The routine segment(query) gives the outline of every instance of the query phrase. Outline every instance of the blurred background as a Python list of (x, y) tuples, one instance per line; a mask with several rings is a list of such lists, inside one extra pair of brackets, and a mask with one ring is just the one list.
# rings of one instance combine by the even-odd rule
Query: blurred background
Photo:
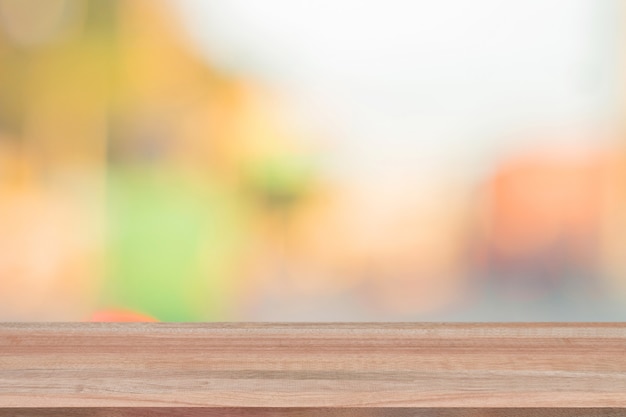
[(0, 0), (0, 321), (83, 321), (102, 311), (135, 312), (163, 321), (625, 321), (626, 309), (626, 7), (618, 0), (436, 1), (382, 0), (169, 0)]

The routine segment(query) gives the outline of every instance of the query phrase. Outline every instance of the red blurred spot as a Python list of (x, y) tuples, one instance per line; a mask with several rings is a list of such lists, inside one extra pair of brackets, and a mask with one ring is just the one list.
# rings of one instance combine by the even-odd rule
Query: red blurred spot
[(150, 316), (143, 314), (135, 312), (122, 310), (101, 310), (93, 314), (89, 320), (91, 322), (156, 322), (159, 321)]

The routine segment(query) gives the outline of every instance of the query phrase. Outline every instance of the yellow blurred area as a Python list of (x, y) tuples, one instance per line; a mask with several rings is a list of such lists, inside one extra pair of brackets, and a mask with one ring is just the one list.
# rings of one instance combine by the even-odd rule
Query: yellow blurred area
[[(172, 2), (151, 0), (0, 0), (0, 320), (86, 320), (99, 310), (135, 311), (165, 321), (281, 320), (623, 320), (626, 309), (626, 150), (619, 120), (609, 122), (617, 133), (593, 128), (579, 147), (580, 138), (540, 128), (518, 140), (532, 145), (480, 159), (481, 169), (465, 155), (487, 152), (477, 144), (455, 148), (426, 137), (432, 124), (454, 124), (454, 120), (417, 117), (410, 101), (404, 103), (396, 122), (427, 126), (408, 141), (392, 141), (396, 131), (381, 120), (365, 120), (360, 112), (332, 108), (334, 91), (329, 91), (328, 113), (381, 129), (390, 142), (363, 139), (381, 134), (374, 129), (358, 137), (359, 129), (313, 130), (294, 123), (291, 111), (308, 100), (289, 101), (289, 92), (248, 72), (233, 70), (201, 54)], [(463, 156), (434, 164), (428, 146), (441, 148), (442, 154)], [(317, 108), (312, 104), (300, 112), (313, 119)], [(378, 157), (394, 166), (366, 165)], [(355, 165), (353, 177), (340, 170)], [(352, 164), (361, 156), (365, 165)]]

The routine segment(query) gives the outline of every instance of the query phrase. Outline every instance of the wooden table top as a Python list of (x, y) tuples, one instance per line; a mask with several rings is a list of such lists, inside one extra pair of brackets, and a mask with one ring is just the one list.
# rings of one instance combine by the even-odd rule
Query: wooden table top
[[(500, 408), (507, 408), (506, 415), (543, 415), (540, 409), (571, 408), (565, 416), (626, 416), (620, 408), (626, 408), (626, 323), (516, 323), (512, 324), (424, 323), (5, 323), (0, 324), (0, 415), (52, 415), (50, 408), (66, 408), (65, 415), (195, 415), (256, 415), (393, 416), (425, 415), (434, 416), (466, 415), (495, 416)], [(107, 414), (98, 414), (96, 410), (108, 409)], [(558, 416), (553, 409), (544, 415)]]

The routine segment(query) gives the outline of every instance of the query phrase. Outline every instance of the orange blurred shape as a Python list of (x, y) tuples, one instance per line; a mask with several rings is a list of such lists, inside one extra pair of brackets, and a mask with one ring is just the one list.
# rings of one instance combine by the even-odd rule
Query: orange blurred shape
[(102, 310), (94, 313), (89, 320), (91, 322), (156, 322), (159, 321), (150, 316), (143, 314), (131, 311), (125, 310)]
[(566, 237), (572, 241), (589, 241), (598, 228), (601, 213), (604, 162), (602, 158), (592, 154), (577, 158), (571, 158), (566, 155), (537, 153), (521, 156), (505, 163), (492, 179), (489, 185), (490, 207), (489, 212), (492, 241), (499, 250), (510, 255), (516, 256), (541, 250), (561, 238)]

